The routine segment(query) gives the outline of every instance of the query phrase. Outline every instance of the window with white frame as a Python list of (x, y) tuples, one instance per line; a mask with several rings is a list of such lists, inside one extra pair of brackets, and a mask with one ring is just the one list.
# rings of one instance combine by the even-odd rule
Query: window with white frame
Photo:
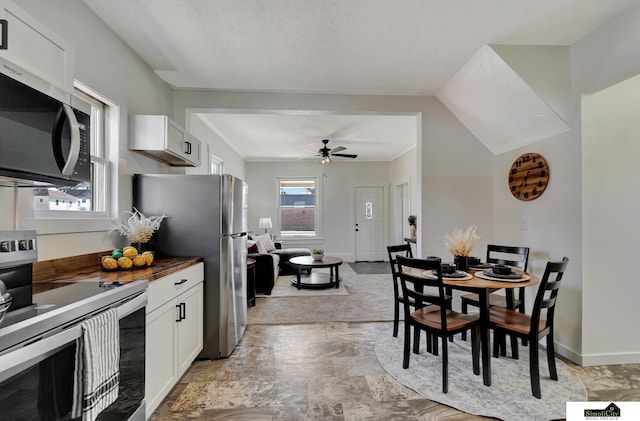
[(109, 161), (106, 151), (105, 124), (110, 105), (105, 102), (98, 94), (79, 84), (73, 94), (91, 105), (90, 143), (91, 157), (91, 181), (68, 187), (36, 187), (33, 192), (34, 208), (36, 219), (65, 217), (71, 215), (75, 217), (90, 217), (103, 218), (107, 216), (109, 194), (108, 190), (109, 170)]
[(318, 203), (319, 203), (319, 195), (318, 182), (316, 178), (306, 178), (299, 177), (295, 178), (279, 178), (278, 183), (279, 199), (278, 204), (279, 206), (280, 236), (284, 238), (288, 237), (311, 238), (319, 236), (320, 226), (319, 228), (320, 215)]
[(220, 158), (215, 155), (211, 153), (209, 155), (209, 173), (212, 174), (223, 174), (224, 172), (224, 162)]

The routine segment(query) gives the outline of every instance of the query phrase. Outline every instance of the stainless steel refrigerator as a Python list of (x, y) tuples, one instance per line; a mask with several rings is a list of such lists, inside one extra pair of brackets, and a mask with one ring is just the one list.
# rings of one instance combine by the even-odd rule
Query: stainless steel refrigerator
[(230, 175), (135, 174), (133, 178), (133, 206), (146, 216), (168, 215), (149, 244), (159, 256), (203, 256), (205, 269), (204, 290), (204, 345), (199, 357), (212, 359), (230, 356), (244, 332), (247, 324), (247, 303), (246, 260), (247, 256), (246, 183)]

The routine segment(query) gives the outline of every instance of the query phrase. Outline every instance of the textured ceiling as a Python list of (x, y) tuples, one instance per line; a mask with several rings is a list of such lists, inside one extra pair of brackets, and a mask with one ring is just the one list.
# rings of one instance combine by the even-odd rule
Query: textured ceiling
[[(233, 146), (249, 161), (304, 159), (317, 159), (319, 149), (323, 147), (322, 139), (329, 139), (328, 148), (342, 146), (347, 149), (339, 153), (358, 154), (358, 161), (389, 161), (413, 147), (417, 137), (417, 117), (408, 115), (343, 115), (327, 113), (297, 112), (293, 113), (220, 113), (199, 115), (219, 134), (230, 139), (242, 139), (242, 142), (233, 142)], [(348, 161), (352, 158), (334, 157), (333, 161)]]
[[(333, 0), (83, 0), (91, 9), (168, 83), (177, 88), (242, 91), (401, 95), (434, 95), (477, 50), (487, 44), (571, 45), (615, 15), (636, 4), (636, 0)], [(283, 141), (262, 145), (238, 124), (232, 128), (232, 121), (240, 121), (244, 128), (252, 126), (248, 115), (232, 117), (224, 124), (219, 116), (210, 117), (220, 125), (220, 131), (243, 156), (251, 159), (270, 158), (266, 155), (275, 147), (285, 150), (300, 149), (300, 144), (287, 143), (286, 139), (302, 139), (307, 144), (319, 143), (321, 139), (306, 139), (308, 131), (296, 126), (295, 119), (283, 123), (284, 115), (266, 114), (254, 123), (262, 125), (261, 135)], [(378, 130), (380, 135), (365, 126), (374, 120), (351, 115), (348, 120), (320, 127), (327, 133), (347, 125), (353, 131), (342, 136), (367, 133), (370, 144), (365, 150), (371, 151), (384, 142), (392, 142), (388, 130)], [(281, 123), (292, 131), (285, 136), (278, 128)], [(313, 116), (298, 119), (300, 124), (308, 125)], [(269, 125), (264, 119), (270, 115), (278, 119)], [(393, 156), (407, 145), (401, 141)], [(354, 151), (366, 158), (366, 152)]]

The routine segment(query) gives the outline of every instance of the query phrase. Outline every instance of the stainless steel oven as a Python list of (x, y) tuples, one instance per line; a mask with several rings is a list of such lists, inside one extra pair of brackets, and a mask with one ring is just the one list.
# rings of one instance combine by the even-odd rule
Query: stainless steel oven
[[(116, 308), (119, 320), (120, 374), (118, 399), (98, 415), (97, 420), (145, 420), (144, 382), (145, 374), (145, 310), (147, 299), (147, 281), (137, 281), (126, 284), (83, 281), (70, 284), (56, 283), (33, 284), (32, 302), (8, 313), (0, 325), (0, 420), (71, 420), (76, 340), (82, 335), (81, 322), (112, 308)], [(0, 280), (7, 268), (5, 262), (0, 270)]]

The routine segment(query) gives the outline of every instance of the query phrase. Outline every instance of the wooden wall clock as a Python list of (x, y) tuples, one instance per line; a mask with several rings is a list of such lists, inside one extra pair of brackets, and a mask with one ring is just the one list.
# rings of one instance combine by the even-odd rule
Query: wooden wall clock
[(511, 193), (515, 198), (525, 201), (530, 201), (538, 198), (546, 189), (549, 179), (549, 169), (546, 160), (540, 155), (536, 153), (527, 153), (518, 157), (513, 163), (510, 170), (508, 180)]

